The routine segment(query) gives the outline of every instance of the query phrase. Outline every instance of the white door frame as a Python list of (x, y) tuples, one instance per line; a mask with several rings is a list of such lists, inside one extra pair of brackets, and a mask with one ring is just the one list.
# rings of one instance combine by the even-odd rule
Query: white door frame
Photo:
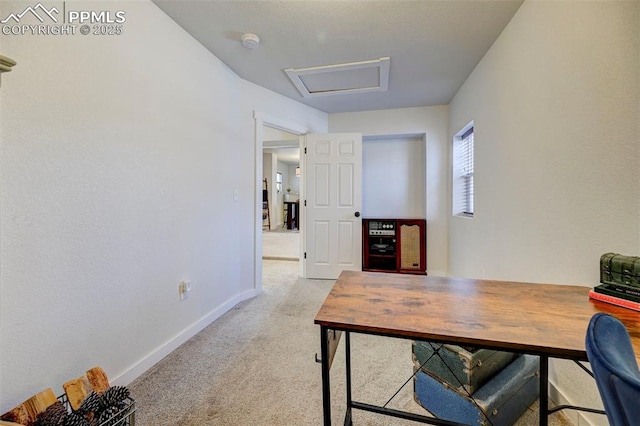
[[(262, 292), (262, 189), (263, 167), (263, 126), (267, 126), (301, 136), (307, 133), (311, 130), (301, 124), (276, 117), (254, 110), (254, 138), (255, 160), (254, 166), (255, 198), (254, 213), (255, 217), (254, 240), (254, 288), (256, 296)], [(304, 149), (302, 138), (300, 138), (301, 160), (301, 181), (304, 177), (304, 168), (302, 160), (302, 153)], [(300, 261), (300, 270), (302, 271), (303, 260), (301, 256)], [(303, 195), (301, 192), (301, 199)]]

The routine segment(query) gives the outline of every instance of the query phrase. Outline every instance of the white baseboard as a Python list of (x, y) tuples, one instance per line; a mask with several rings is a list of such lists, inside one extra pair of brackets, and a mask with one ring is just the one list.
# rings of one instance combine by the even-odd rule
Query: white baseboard
[[(562, 415), (574, 426), (594, 426), (594, 424), (586, 417), (584, 412), (576, 410), (562, 410), (552, 415)], [(576, 405), (569, 400), (556, 386), (556, 385), (549, 380), (549, 399), (556, 405)]]
[(217, 307), (164, 344), (133, 365), (124, 372), (110, 380), (112, 385), (126, 386), (144, 373), (165, 357), (203, 329), (239, 303), (243, 301), (255, 297), (258, 293), (253, 289), (241, 293), (228, 300)]

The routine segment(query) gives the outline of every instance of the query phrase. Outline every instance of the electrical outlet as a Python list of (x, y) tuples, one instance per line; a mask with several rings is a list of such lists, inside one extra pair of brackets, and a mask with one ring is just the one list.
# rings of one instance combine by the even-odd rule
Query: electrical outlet
[(182, 281), (179, 285), (178, 289), (179, 291), (180, 301), (183, 301), (189, 298), (189, 294), (191, 289), (191, 282), (189, 281)]

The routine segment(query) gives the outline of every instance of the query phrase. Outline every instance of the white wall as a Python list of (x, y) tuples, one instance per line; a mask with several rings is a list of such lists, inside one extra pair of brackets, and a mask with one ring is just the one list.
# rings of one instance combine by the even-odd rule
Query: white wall
[(423, 138), (403, 138), (364, 139), (363, 144), (363, 203), (362, 214), (364, 218), (425, 218), (426, 195), (425, 186), (425, 144)]
[(283, 169), (286, 168), (287, 172), (287, 180), (288, 184), (284, 188), (286, 193), (286, 188), (291, 188), (291, 194), (300, 195), (300, 177), (296, 175), (295, 170), (298, 164), (283, 163)]
[[(571, 1), (526, 1), (487, 54), (473, 72), (450, 104), (449, 139), (470, 120), (475, 120), (475, 214), (473, 220), (454, 217), (450, 220), (449, 263), (451, 275), (593, 286), (599, 282), (598, 263), (601, 254), (611, 251), (629, 254), (640, 254), (640, 128), (639, 101), (640, 3), (612, 1), (575, 2)], [(594, 382), (579, 370), (563, 364), (555, 364), (553, 382), (571, 402), (599, 404)], [(606, 424), (602, 417), (589, 416), (594, 422)]]
[(448, 211), (447, 173), (448, 149), (447, 138), (448, 106), (435, 106), (349, 113), (329, 114), (329, 132), (362, 132), (365, 138), (387, 136), (413, 136), (420, 135), (424, 140), (425, 169), (424, 184), (426, 195), (424, 210), (426, 214), (427, 226), (427, 270), (432, 275), (447, 275)]
[[(267, 177), (269, 181), (269, 191), (271, 219), (271, 230), (284, 226), (283, 205), (287, 187), (291, 189), (290, 193), (293, 201), (299, 194), (300, 182), (300, 178), (295, 175), (295, 171), (296, 165), (285, 162), (278, 159), (277, 150), (276, 153), (263, 153), (263, 175)], [(283, 177), (282, 191), (277, 194), (276, 185), (276, 172), (282, 173)]]
[(282, 130), (267, 126), (263, 126), (263, 140), (269, 142), (265, 144), (265, 147), (269, 143), (275, 143), (279, 146), (281, 144), (277, 142), (283, 142), (298, 141), (298, 135), (293, 134)]
[(278, 196), (276, 188), (276, 176), (278, 160), (277, 159), (277, 154), (271, 153), (263, 153), (263, 171), (262, 176), (267, 179), (267, 186), (269, 201), (269, 222), (265, 219), (263, 222), (263, 227), (270, 223), (271, 229), (275, 228), (279, 222), (277, 200), (278, 202)]
[[(19, 64), (2, 77), (1, 100), (2, 155), (0, 161), (1, 206), (0, 359), (0, 413), (49, 386), (61, 394), (61, 384), (100, 364), (116, 383), (125, 384), (240, 300), (254, 294), (254, 248), (258, 209), (255, 205), (261, 171), (256, 175), (253, 110), (257, 110), (293, 122), (310, 131), (326, 132), (328, 115), (241, 80), (149, 1), (132, 2), (91, 2), (90, 9), (102, 10), (126, 9), (127, 22), (122, 36), (2, 36), (2, 54), (15, 59)], [(190, 278), (193, 289), (188, 301), (179, 302), (178, 282)], [(23, 11), (25, 3), (2, 2), (2, 13)], [(238, 190), (239, 200), (233, 201), (233, 188)]]
[(289, 178), (290, 180), (289, 164), (279, 161), (277, 167), (278, 171), (282, 173), (283, 177), (282, 190), (278, 195), (279, 225), (280, 223), (281, 227), (285, 227), (284, 220), (284, 216), (283, 212), (286, 190), (286, 189), (290, 187)]
[[(283, 174), (283, 181), (282, 192), (278, 196), (278, 210), (279, 224), (282, 228), (286, 228), (284, 212), (284, 202), (287, 194), (290, 194), (290, 201), (294, 201), (299, 197), (300, 178), (295, 175), (295, 169), (297, 166), (288, 162), (278, 161), (277, 170)], [(291, 189), (289, 193), (287, 193), (287, 189)]]

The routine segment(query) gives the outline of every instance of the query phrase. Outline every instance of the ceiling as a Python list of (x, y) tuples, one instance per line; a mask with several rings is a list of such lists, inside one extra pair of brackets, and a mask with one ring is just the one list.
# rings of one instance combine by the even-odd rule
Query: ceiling
[(299, 136), (282, 130), (266, 126), (263, 126), (263, 153), (273, 153), (277, 154), (278, 161), (293, 165), (298, 165), (300, 160), (300, 143)]
[(290, 165), (294, 165), (298, 166), (300, 162), (300, 149), (298, 148), (283, 147), (277, 148), (267, 147), (262, 149), (264, 153), (272, 153), (277, 155), (278, 162), (279, 161)]
[[(521, 5), (522, 0), (219, 0), (152, 0), (159, 7), (241, 78), (328, 113), (359, 111), (448, 104), (467, 77), (488, 50)], [(336, 80), (345, 77), (345, 86), (352, 87), (361, 78), (358, 74), (338, 73), (329, 76), (330, 83), (315, 83), (333, 95), (304, 97), (285, 73), (285, 69), (314, 67), (372, 60), (389, 57), (389, 78), (387, 91), (361, 93), (335, 94), (325, 84), (342, 84)], [(241, 38), (244, 33), (254, 33), (261, 39), (257, 49), (242, 47)], [(362, 77), (363, 84), (371, 87), (371, 78), (378, 80), (378, 73), (364, 70)]]

